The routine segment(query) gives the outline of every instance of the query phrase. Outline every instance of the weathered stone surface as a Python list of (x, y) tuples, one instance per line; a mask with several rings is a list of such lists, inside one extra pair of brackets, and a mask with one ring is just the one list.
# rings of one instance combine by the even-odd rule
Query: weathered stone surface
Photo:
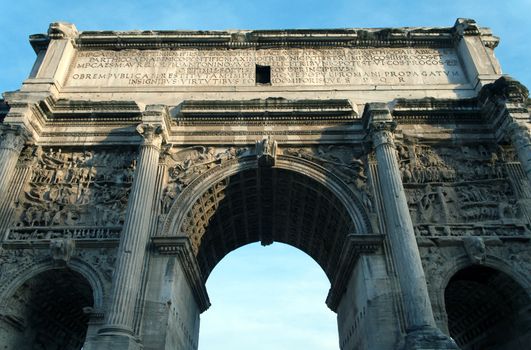
[(525, 349), (530, 342), (531, 268), (531, 158), (530, 121), (527, 88), (502, 74), (493, 52), (499, 39), (470, 19), (458, 19), (454, 27), (368, 29), (198, 32), (184, 31), (79, 32), (71, 23), (53, 23), (47, 33), (30, 37), (38, 57), (32, 72), (19, 91), (6, 93), (0, 108), (0, 347), (8, 349), (62, 348), (105, 349), (198, 349), (200, 314), (211, 306), (204, 282), (222, 257), (248, 242), (283, 242), (303, 250), (323, 268), (331, 286), (326, 303), (338, 315), (339, 349)]
[(467, 81), (459, 62), (456, 50), (452, 48), (438, 49), (433, 48), (415, 49), (396, 48), (362, 49), (332, 48), (328, 49), (295, 49), (197, 50), (162, 50), (82, 51), (77, 54), (65, 85), (75, 87), (89, 87), (93, 86), (120, 87), (191, 86), (256, 86), (256, 65), (270, 67), (270, 86), (341, 85), (414, 85), (437, 84), (461, 84)]

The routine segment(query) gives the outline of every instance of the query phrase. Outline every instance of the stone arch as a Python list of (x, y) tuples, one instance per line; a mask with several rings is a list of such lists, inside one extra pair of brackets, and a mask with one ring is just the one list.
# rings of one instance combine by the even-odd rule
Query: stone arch
[[(531, 321), (531, 291), (528, 278), (515, 273), (507, 263), (492, 255), (487, 255), (485, 262), (481, 264), (475, 264), (470, 261), (467, 256), (463, 255), (454, 260), (452, 266), (443, 276), (439, 296), (442, 305), (447, 315), (448, 331), (462, 349), (467, 350), (488, 348), (494, 350), (516, 349), (529, 343), (531, 336), (528, 331)], [(518, 332), (518, 328), (528, 330)]]
[(104, 277), (90, 265), (81, 259), (74, 257), (68, 263), (68, 265), (57, 265), (51, 258), (43, 261), (38, 261), (35, 263), (24, 267), (17, 271), (15, 276), (5, 283), (5, 287), (0, 294), (0, 310), (3, 310), (7, 301), (20, 286), (25, 282), (42, 273), (50, 270), (65, 269), (69, 269), (79, 274), (85, 278), (89, 284), (92, 290), (93, 306), (95, 310), (103, 310), (105, 299), (108, 295), (108, 291), (103, 283)]
[(12, 280), (4, 295), (2, 309), (0, 336), (3, 343), (14, 349), (37, 349), (58, 348), (79, 349), (83, 346), (88, 328), (88, 322), (94, 309), (102, 307), (102, 290), (97, 286), (93, 288), (96, 278), (83, 262), (73, 261), (68, 266), (50, 261), (45, 261), (26, 268)]
[[(514, 270), (514, 268), (504, 260), (494, 255), (487, 254), (481, 265), (498, 270), (506, 274), (527, 290), (530, 297), (531, 297), (531, 281), (530, 277), (522, 274)], [(459, 271), (470, 266), (474, 265), (467, 254), (463, 254), (452, 259), (452, 264), (445, 269), (441, 275), (439, 287), (440, 292), (439, 294), (444, 300), (444, 289), (452, 277)]]
[[(359, 193), (356, 193), (334, 174), (322, 167), (310, 161), (297, 157), (281, 155), (276, 158), (275, 166), (271, 168), (259, 166), (256, 157), (252, 156), (227, 161), (199, 176), (187, 187), (182, 192), (176, 199), (169, 212), (162, 231), (162, 236), (169, 236), (174, 235), (183, 236), (187, 235), (185, 229), (187, 217), (193, 207), (205, 193), (217, 185), (242, 174), (253, 172), (275, 172), (285, 174), (292, 174), (298, 179), (305, 179), (311, 182), (311, 186), (317, 186), (321, 190), (333, 197), (334, 205), (344, 211), (349, 223), (347, 234), (369, 234), (373, 232), (366, 209), (363, 205), (363, 201)], [(209, 272), (202, 269), (205, 280)], [(327, 275), (331, 281), (333, 277), (328, 271)], [(262, 239), (263, 244), (271, 243)], [(339, 261), (339, 255), (335, 258)], [(196, 255), (201, 252), (195, 251)], [(326, 269), (320, 264), (327, 273)]]

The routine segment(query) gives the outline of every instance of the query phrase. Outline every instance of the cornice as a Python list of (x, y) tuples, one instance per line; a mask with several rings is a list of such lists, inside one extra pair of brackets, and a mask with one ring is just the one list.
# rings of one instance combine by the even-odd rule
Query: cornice
[[(493, 48), (497, 42), (488, 29), (478, 27), (474, 21), (469, 19), (458, 19), (453, 27), (412, 27), (390, 28), (365, 28), (257, 30), (196, 31), (176, 30), (112, 31), (86, 31), (78, 32), (74, 30), (68, 30), (75, 35), (69, 36), (79, 49), (106, 49), (111, 50), (129, 49), (224, 48), (230, 49), (253, 48), (316, 47), (420, 47), (451, 47), (458, 38), (465, 36), (484, 36), (486, 45)], [(30, 36), (30, 42), (36, 52), (46, 48), (51, 39), (62, 39), (66, 35), (56, 35), (65, 32), (62, 28), (69, 28), (67, 23), (59, 23), (61, 27), (57, 28), (57, 23), (52, 23), (48, 34), (37, 34)]]
[(425, 98), (421, 99), (398, 99), (394, 101), (394, 105), (392, 109), (392, 113), (393, 119), (399, 124), (419, 124), (462, 123), (483, 123), (484, 119), (482, 111), (476, 98), (455, 100), (447, 99)]
[(68, 100), (62, 99), (56, 100), (51, 98), (47, 98), (39, 103), (39, 107), (43, 112), (46, 125), (67, 124), (83, 125), (88, 124), (95, 124), (102, 125), (132, 123), (141, 121), (141, 110), (135, 101), (96, 101)]
[(150, 49), (173, 48), (218, 48), (241, 49), (250, 48), (319, 47), (402, 47), (407, 46), (430, 47), (448, 47), (452, 45), (453, 35), (451, 31), (440, 28), (388, 28), (384, 29), (340, 29), (318, 30), (282, 30), (228, 31), (133, 31), (126, 32), (102, 31), (81, 32), (75, 42), (78, 48), (95, 49)]
[(201, 312), (205, 311), (210, 307), (210, 303), (208, 295), (196, 258), (193, 253), (192, 247), (188, 237), (178, 236), (171, 237), (153, 237), (152, 240), (153, 245), (159, 254), (164, 255), (172, 255), (177, 256), (180, 262), (187, 281), (193, 293), (195, 299)]
[(353, 234), (349, 234), (345, 240), (339, 260), (337, 271), (331, 283), (331, 287), (326, 300), (326, 304), (332, 311), (336, 312), (343, 295), (346, 291), (352, 272), (360, 257), (365, 254), (374, 254), (379, 250), (383, 243), (385, 236), (383, 235), (368, 234), (363, 235)]
[(175, 123), (180, 126), (193, 125), (241, 125), (274, 123), (279, 124), (329, 124), (351, 122), (359, 120), (359, 115), (350, 102), (346, 99), (328, 100), (289, 100), (281, 98), (270, 98), (266, 99), (242, 100), (209, 100), (183, 101), (176, 109)]

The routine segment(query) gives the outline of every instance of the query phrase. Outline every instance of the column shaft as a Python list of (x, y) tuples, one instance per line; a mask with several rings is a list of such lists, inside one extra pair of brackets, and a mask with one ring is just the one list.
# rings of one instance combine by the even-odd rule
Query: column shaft
[(408, 332), (425, 327), (435, 327), (435, 322), (427, 288), (426, 281), (417, 244), (397, 161), (392, 135), (390, 131), (377, 131), (374, 135), (374, 140), (378, 171), (380, 175), (380, 184), (384, 201), (383, 205), (388, 232), (388, 237), (393, 255), (396, 261), (397, 271), (403, 297)]
[(511, 140), (511, 141), (517, 152), (518, 157), (525, 174), (526, 174), (529, 182), (531, 185), (531, 136), (528, 124), (529, 123), (513, 121), (509, 124), (508, 130)]
[[(118, 253), (117, 265), (114, 273), (113, 288), (110, 307), (106, 317), (106, 325), (100, 330), (100, 334), (133, 334), (134, 313), (138, 295), (141, 285), (142, 266), (148, 242), (151, 217), (151, 207), (153, 203), (157, 170), (161, 141), (161, 136), (157, 135), (145, 135), (145, 142), (140, 148), (135, 175), (130, 195)], [(146, 131), (147, 127), (142, 125), (141, 132), (155, 134), (154, 130)]]
[(18, 126), (2, 125), (0, 132), (1, 136), (0, 145), (0, 203), (4, 203), (9, 192), (9, 188), (10, 182), (15, 171), (15, 167), (17, 163), (20, 153), (28, 137), (24, 129)]

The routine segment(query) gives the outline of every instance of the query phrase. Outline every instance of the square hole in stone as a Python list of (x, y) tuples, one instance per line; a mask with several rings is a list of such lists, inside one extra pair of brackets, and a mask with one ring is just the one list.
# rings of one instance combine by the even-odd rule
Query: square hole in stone
[(256, 84), (271, 84), (271, 67), (269, 66), (256, 65)]

